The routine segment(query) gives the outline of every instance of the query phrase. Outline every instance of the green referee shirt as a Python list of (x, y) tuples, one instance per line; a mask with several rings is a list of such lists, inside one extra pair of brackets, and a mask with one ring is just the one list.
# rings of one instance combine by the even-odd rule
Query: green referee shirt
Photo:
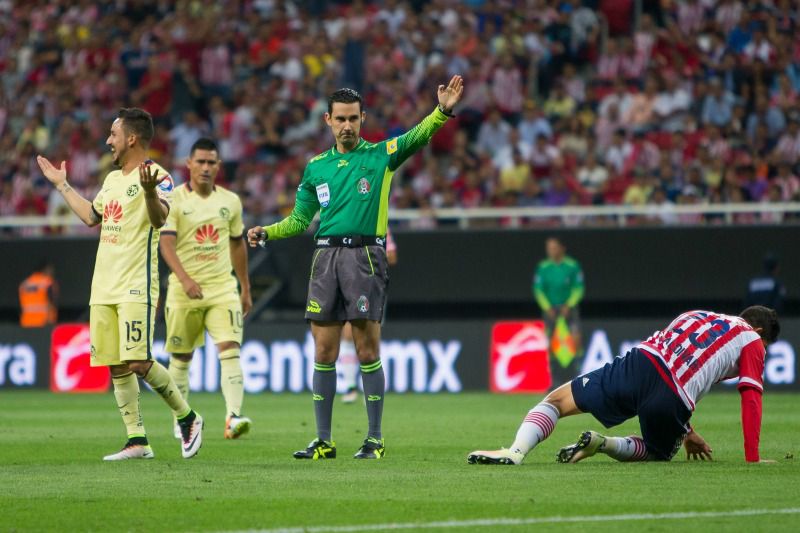
[(536, 300), (542, 310), (546, 311), (553, 307), (565, 305), (572, 307), (576, 306), (582, 298), (584, 293), (584, 282), (582, 270), (578, 262), (569, 256), (565, 256), (559, 263), (549, 260), (544, 260), (539, 263), (534, 277), (533, 292)]
[(448, 117), (437, 108), (413, 128), (401, 136), (374, 143), (361, 140), (355, 149), (347, 153), (339, 153), (335, 146), (311, 159), (307, 165), (301, 182), (297, 191), (294, 209), (287, 218), (264, 228), (270, 240), (285, 238), (300, 234), (306, 230), (319, 209), (320, 223), (316, 236), (346, 236), (350, 235), (385, 236), (387, 231), (390, 185), (395, 170), (409, 157), (429, 142), (434, 133), (445, 123)]

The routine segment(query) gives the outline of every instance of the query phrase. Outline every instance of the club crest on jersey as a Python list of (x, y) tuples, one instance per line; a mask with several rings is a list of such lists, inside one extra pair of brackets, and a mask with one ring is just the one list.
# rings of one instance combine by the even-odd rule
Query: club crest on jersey
[(174, 188), (174, 182), (171, 177), (168, 173), (158, 185), (158, 189), (162, 192), (167, 193), (171, 192)]
[(340, 160), (339, 159), (337, 168), (340, 168), (348, 165), (350, 163), (346, 160)]
[(225, 207), (221, 207), (219, 211), (219, 216), (224, 220), (228, 220), (230, 213), (229, 209)]
[(358, 298), (357, 303), (357, 308), (359, 312), (363, 313), (367, 313), (369, 309), (369, 302), (368, 298), (364, 295), (362, 295)]
[(397, 150), (397, 138), (395, 138), (387, 142), (386, 146), (387, 154), (390, 155), (396, 152)]
[(139, 190), (139, 186), (137, 184), (133, 184), (128, 187), (128, 188), (126, 192), (127, 196), (132, 198), (136, 196), (138, 194)]
[(358, 182), (357, 187), (359, 194), (364, 195), (369, 194), (371, 190), (370, 182), (365, 178), (361, 178)]
[(329, 185), (326, 183), (324, 183), (316, 186), (316, 191), (319, 203), (321, 207), (328, 207), (331, 197)]

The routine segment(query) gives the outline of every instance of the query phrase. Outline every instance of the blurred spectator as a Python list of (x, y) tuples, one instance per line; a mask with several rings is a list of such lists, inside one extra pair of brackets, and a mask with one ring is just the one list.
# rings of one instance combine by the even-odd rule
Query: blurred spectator
[(21, 311), (20, 316), (20, 325), (25, 328), (42, 327), (57, 324), (57, 306), (59, 290), (58, 284), (55, 279), (55, 268), (51, 261), (44, 260), (31, 275), (26, 278), (19, 286), (19, 299)]
[(761, 274), (750, 279), (748, 283), (746, 295), (744, 301), (744, 306), (763, 305), (775, 310), (780, 313), (783, 309), (783, 305), (786, 294), (786, 290), (783, 284), (778, 278), (779, 268), (779, 259), (774, 253), (768, 253), (764, 258), (762, 263), (763, 269)]
[[(27, 6), (4, 12), (0, 45), (0, 214), (58, 212), (65, 207), (40, 182), (33, 158), (38, 151), (68, 162), (71, 184), (92, 197), (112, 165), (105, 145), (108, 121), (121, 106), (142, 105), (157, 118), (150, 157), (182, 167), (187, 146), (201, 131), (218, 139), (224, 167), (219, 179), (242, 197), (248, 217), (277, 218), (291, 205), (304, 162), (330, 147), (325, 125), (326, 95), (347, 83), (363, 90), (367, 120), (363, 134), (369, 140), (401, 135), (431, 110), (419, 103), (455, 71), (464, 75), (467, 85), (462, 105), (429, 147), (395, 174), (391, 207), (522, 205), (622, 202), (634, 168), (647, 169), (653, 186), (677, 204), (771, 201), (797, 199), (800, 158), (800, 43), (795, 37), (800, 9), (791, 1), (693, 0), (642, 3), (642, 15), (635, 22), (632, 0), (532, 0), (506, 10), (503, 3), (383, 0), (368, 2), (225, 2), (198, 8), (184, 2), (49, 3), (46, 10)], [(514, 147), (533, 173), (521, 192), (502, 191), (501, 171), (511, 165)], [(677, 223), (720, 222), (725, 218), (680, 215)], [(608, 23), (609, 38), (600, 33), (600, 20)], [(743, 214), (734, 220), (765, 222)], [(749, 164), (753, 174), (737, 172)]]

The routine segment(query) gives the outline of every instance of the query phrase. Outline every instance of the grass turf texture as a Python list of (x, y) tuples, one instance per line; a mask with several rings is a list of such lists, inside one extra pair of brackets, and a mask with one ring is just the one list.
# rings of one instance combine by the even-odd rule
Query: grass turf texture
[[(509, 445), (520, 421), (539, 397), (480, 395), (388, 395), (384, 416), (387, 456), (381, 461), (357, 461), (351, 458), (364, 437), (366, 417), (363, 405), (334, 405), (334, 435), (340, 457), (329, 461), (296, 461), (290, 456), (315, 436), (310, 395), (247, 395), (244, 412), (254, 420), (252, 433), (237, 441), (223, 440), (223, 399), (219, 394), (192, 394), (191, 403), (207, 419), (203, 447), (196, 459), (182, 460), (168, 410), (152, 392), (143, 392), (142, 403), (145, 425), (157, 459), (104, 464), (100, 457), (121, 448), (125, 435), (112, 395), (76, 396), (27, 391), (0, 393), (0, 530), (41, 530), (200, 531), (421, 522), (476, 519), (720, 511), (800, 507), (800, 459), (785, 459), (786, 452), (800, 453), (800, 395), (781, 394), (765, 395), (761, 456), (778, 460), (778, 464), (744, 464), (737, 394), (715, 393), (703, 400), (692, 422), (714, 449), (715, 463), (688, 463), (682, 450), (673, 463), (619, 464), (602, 455), (573, 466), (554, 463), (555, 452), (585, 429), (603, 429), (588, 414), (561, 420), (552, 436), (535, 450), (520, 468), (467, 465), (467, 452)], [(620, 530), (799, 530), (800, 514), (581, 523), (481, 527), (479, 531), (523, 531), (538, 527), (575, 532), (598, 526)], [(638, 430), (636, 419), (608, 433), (625, 436)]]

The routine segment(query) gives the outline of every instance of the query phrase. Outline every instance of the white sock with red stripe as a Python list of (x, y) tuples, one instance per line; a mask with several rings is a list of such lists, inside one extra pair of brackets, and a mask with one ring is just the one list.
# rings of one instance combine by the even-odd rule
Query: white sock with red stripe
[(528, 413), (517, 432), (515, 440), (510, 449), (514, 452), (526, 454), (551, 434), (560, 416), (558, 409), (554, 406), (546, 402), (541, 402), (528, 412)]
[(619, 461), (646, 461), (648, 456), (644, 441), (640, 437), (632, 436), (627, 437), (605, 437), (605, 443), (597, 450)]

